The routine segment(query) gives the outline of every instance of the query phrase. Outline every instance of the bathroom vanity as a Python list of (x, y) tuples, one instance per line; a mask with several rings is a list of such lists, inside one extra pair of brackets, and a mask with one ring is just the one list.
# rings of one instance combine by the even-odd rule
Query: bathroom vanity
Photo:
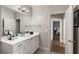
[(18, 36), (14, 38), (12, 39), (14, 40), (9, 40), (5, 37), (2, 37), (1, 40), (1, 53), (4, 54), (33, 54), (39, 47), (39, 33), (34, 33), (33, 35), (25, 36)]

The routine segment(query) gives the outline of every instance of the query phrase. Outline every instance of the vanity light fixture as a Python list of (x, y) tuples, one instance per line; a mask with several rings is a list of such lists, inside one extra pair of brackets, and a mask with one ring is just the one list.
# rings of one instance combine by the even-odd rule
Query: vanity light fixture
[(31, 14), (30, 13), (29, 9), (28, 9), (24, 7), (19, 7), (18, 9), (23, 13), (27, 15)]

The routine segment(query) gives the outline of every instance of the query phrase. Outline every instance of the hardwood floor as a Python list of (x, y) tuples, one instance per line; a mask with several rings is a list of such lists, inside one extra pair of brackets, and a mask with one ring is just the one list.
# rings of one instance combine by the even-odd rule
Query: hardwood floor
[(64, 54), (65, 52), (64, 53), (65, 49), (64, 44), (65, 43), (59, 42), (58, 37), (57, 39), (55, 38), (52, 42), (51, 47), (51, 51), (58, 52), (56, 53)]

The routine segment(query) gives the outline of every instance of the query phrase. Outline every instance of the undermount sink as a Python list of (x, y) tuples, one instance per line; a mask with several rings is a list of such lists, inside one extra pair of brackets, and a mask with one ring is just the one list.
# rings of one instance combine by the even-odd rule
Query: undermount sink
[(11, 37), (11, 40), (15, 40), (19, 38), (16, 37)]

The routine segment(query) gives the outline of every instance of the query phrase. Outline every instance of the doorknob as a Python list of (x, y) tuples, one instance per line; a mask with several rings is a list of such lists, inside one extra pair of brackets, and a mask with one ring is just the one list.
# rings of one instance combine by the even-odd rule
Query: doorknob
[(76, 41), (68, 40), (68, 42), (75, 43), (76, 43)]

